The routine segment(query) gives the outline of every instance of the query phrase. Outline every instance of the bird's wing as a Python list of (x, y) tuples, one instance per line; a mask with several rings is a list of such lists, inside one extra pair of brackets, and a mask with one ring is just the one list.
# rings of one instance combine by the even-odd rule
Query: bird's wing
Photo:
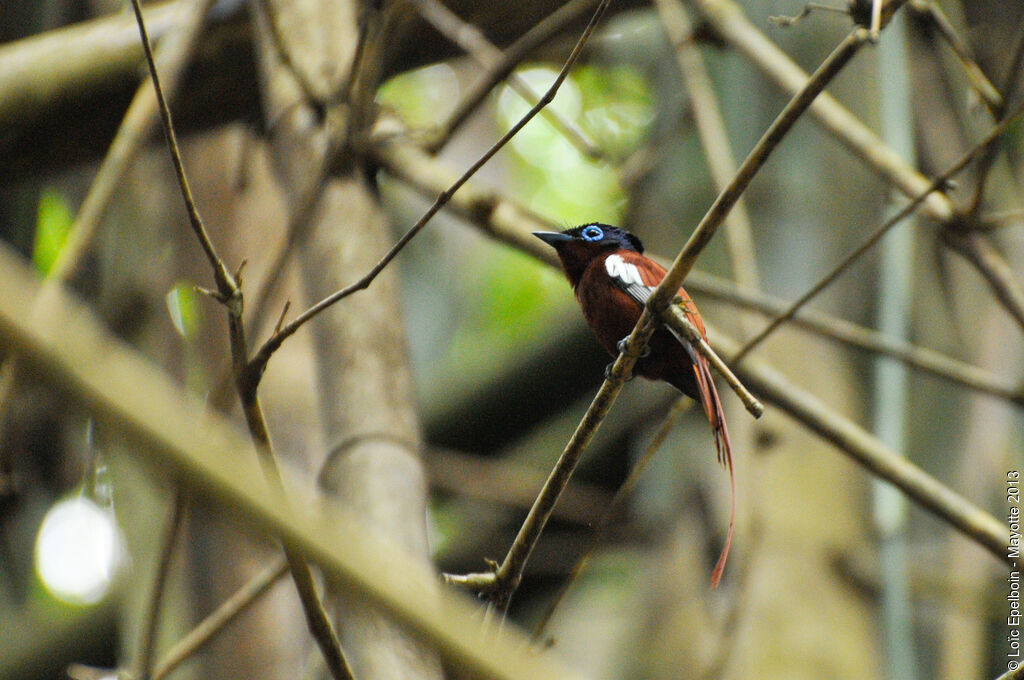
[[(700, 396), (701, 405), (712, 428), (718, 461), (729, 471), (731, 492), (731, 510), (729, 527), (722, 553), (713, 571), (711, 584), (716, 587), (722, 576), (731, 545), (734, 527), (736, 493), (731, 446), (724, 413), (713, 379), (708, 360), (696, 351), (690, 342), (673, 328), (668, 328), (686, 351), (692, 363)], [(666, 271), (655, 262), (638, 254), (624, 252), (607, 255), (604, 262), (606, 272), (619, 288), (640, 305), (645, 305), (658, 283), (664, 278)], [(694, 303), (680, 287), (681, 306), (686, 316), (706, 340), (706, 330)]]
[[(622, 254), (614, 253), (607, 256), (604, 261), (605, 270), (608, 275), (618, 287), (641, 306), (646, 303), (655, 287), (656, 283), (649, 285), (645, 281), (644, 273), (637, 264), (624, 258)], [(664, 272), (659, 279), (664, 277)], [(650, 279), (650, 274), (645, 278)]]

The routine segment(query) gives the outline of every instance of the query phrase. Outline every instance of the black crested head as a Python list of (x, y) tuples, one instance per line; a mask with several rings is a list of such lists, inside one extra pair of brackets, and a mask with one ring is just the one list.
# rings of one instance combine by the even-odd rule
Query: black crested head
[(642, 253), (644, 249), (639, 238), (626, 230), (615, 226), (596, 222), (582, 225), (569, 230), (564, 233), (574, 238), (605, 247), (610, 246)]
[(533, 234), (553, 247), (558, 254), (568, 278), (574, 287), (578, 284), (585, 269), (594, 258), (601, 257), (611, 252), (623, 249), (639, 253), (643, 253), (643, 246), (639, 238), (623, 229), (610, 225), (595, 222), (586, 224), (561, 232), (535, 232)]

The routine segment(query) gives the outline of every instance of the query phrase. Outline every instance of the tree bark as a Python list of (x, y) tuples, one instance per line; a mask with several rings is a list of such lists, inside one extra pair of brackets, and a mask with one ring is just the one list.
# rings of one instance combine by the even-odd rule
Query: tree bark
[[(418, 456), (420, 440), (394, 268), (384, 271), (368, 291), (360, 292), (312, 320), (321, 417), (328, 447), (320, 477), (322, 489), (366, 518), (367, 522), (425, 563), (430, 559), (426, 536), (426, 478)], [(345, 91), (358, 44), (359, 3), (312, 0), (286, 3), (257, 3), (258, 50), (265, 108), (278, 175), (295, 213), (321, 180), (318, 169), (333, 161), (333, 134), (351, 122), (350, 110), (339, 107), (323, 114), (306, 98)], [(343, 288), (374, 265), (391, 239), (376, 196), (364, 178), (364, 170), (355, 162), (325, 179), (310, 215), (297, 253), (310, 303)], [(441, 678), (439, 657), (382, 615), (378, 609), (338, 588), (334, 590), (339, 639), (356, 678)]]

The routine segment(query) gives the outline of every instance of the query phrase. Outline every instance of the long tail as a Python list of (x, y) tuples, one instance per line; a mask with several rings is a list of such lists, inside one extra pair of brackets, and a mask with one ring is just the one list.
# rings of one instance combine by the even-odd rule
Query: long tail
[(732, 457), (731, 445), (723, 409), (716, 389), (707, 359), (697, 353), (694, 369), (702, 406), (712, 428), (718, 460), (729, 472), (731, 499), (731, 505), (729, 525), (724, 547), (712, 573), (711, 587), (715, 588), (720, 584), (732, 543), (736, 510), (736, 488)]

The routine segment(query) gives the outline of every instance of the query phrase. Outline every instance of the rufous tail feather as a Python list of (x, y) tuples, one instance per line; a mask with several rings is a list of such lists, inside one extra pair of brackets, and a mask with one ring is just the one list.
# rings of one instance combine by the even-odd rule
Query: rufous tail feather
[(730, 479), (731, 504), (729, 525), (724, 547), (712, 573), (711, 587), (716, 588), (721, 580), (730, 550), (733, 537), (736, 506), (736, 488), (730, 440), (723, 410), (710, 370), (707, 359), (699, 354), (694, 369), (702, 405), (713, 432), (718, 460), (728, 471)]

